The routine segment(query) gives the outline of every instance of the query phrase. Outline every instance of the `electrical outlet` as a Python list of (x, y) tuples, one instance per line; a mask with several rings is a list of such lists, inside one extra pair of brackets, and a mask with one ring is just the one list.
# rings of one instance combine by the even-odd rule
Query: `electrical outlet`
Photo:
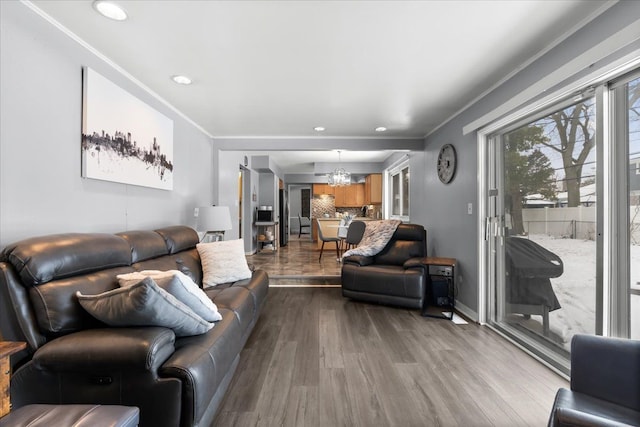
[(468, 215), (472, 215), (473, 213), (473, 205), (472, 203), (468, 203), (467, 207), (467, 211)]
[(198, 217), (199, 215), (199, 208), (195, 207), (197, 208), (194, 208), (194, 217)]

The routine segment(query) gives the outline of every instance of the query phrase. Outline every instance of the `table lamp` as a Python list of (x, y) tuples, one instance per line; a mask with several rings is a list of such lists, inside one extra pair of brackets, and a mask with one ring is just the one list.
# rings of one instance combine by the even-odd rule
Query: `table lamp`
[(200, 242), (208, 242), (224, 240), (224, 231), (232, 229), (232, 225), (228, 206), (208, 206), (198, 208), (198, 213), (196, 229), (205, 233)]

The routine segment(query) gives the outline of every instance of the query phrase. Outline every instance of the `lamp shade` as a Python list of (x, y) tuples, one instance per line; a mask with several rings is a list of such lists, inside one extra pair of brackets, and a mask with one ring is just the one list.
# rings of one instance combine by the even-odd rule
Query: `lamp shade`
[(200, 231), (210, 232), (217, 231), (223, 231), (232, 229), (232, 225), (228, 206), (209, 206), (205, 207), (200, 207), (199, 210), (197, 222), (197, 230)]

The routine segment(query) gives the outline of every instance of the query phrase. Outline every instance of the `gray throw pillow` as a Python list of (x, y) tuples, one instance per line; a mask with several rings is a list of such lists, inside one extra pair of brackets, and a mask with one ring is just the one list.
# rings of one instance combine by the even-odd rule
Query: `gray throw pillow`
[(213, 328), (214, 324), (206, 321), (198, 315), (186, 305), (157, 285), (152, 278), (147, 277), (141, 281), (128, 287), (119, 288), (96, 295), (84, 295), (79, 292), (75, 294), (84, 309), (95, 318), (110, 326), (160, 326), (172, 329), (177, 336), (188, 336), (202, 334)]
[(125, 287), (141, 281), (146, 277), (152, 278), (158, 286), (172, 295), (185, 304), (206, 321), (213, 322), (223, 319), (217, 307), (213, 302), (206, 294), (192, 279), (183, 273), (177, 270), (162, 271), (154, 270), (145, 270), (140, 272), (136, 272), (118, 275), (117, 278), (120, 286)]

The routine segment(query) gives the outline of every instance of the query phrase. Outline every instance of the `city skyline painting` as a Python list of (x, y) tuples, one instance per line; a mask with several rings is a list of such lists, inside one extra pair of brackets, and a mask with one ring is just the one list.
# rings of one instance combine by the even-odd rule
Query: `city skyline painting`
[(173, 190), (173, 121), (90, 68), (86, 67), (83, 70), (83, 102), (82, 151), (82, 177), (168, 190)]

